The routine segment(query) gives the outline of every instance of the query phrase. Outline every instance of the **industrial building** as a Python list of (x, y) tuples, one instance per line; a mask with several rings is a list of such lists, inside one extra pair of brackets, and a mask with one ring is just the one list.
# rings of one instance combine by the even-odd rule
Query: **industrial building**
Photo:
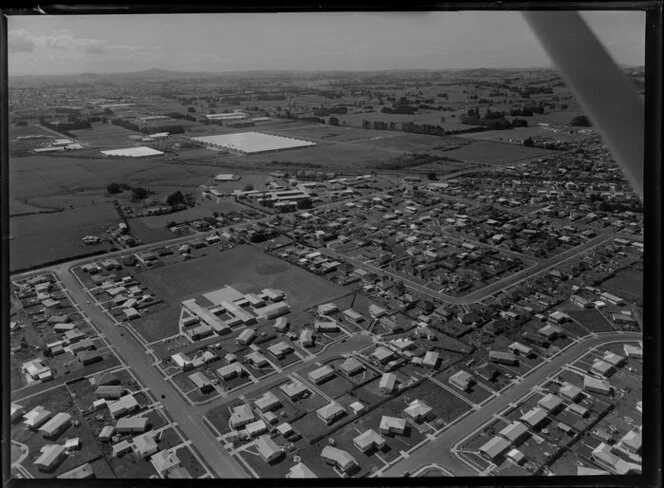
[[(255, 154), (315, 146), (316, 143), (308, 141), (256, 132), (245, 132), (241, 133), (197, 137), (191, 138), (191, 140), (206, 147), (218, 150), (224, 150), (244, 154)], [(222, 116), (227, 114), (212, 114)]]
[(144, 146), (140, 146), (138, 147), (133, 147), (120, 149), (108, 150), (100, 151), (104, 156), (119, 157), (129, 157), (134, 158), (156, 156), (165, 154), (163, 152)]

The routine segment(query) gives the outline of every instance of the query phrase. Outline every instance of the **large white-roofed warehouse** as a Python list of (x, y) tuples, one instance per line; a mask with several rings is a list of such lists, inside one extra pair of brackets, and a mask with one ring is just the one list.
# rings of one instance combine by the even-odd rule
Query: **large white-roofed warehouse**
[(254, 154), (279, 151), (307, 147), (311, 147), (316, 145), (316, 143), (309, 141), (255, 132), (243, 132), (241, 133), (216, 135), (190, 138), (191, 140), (211, 149), (222, 150), (246, 154)]
[(150, 156), (163, 155), (164, 153), (160, 151), (144, 146), (140, 146), (138, 147), (134, 147), (119, 149), (101, 151), (102, 154), (106, 156), (125, 157), (146, 157)]

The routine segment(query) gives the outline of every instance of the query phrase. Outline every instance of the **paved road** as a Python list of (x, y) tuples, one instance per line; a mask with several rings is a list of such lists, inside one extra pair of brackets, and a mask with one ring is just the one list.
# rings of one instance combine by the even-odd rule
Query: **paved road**
[[(247, 478), (247, 474), (241, 466), (227, 453), (220, 447), (214, 434), (203, 425), (201, 419), (191, 413), (191, 407), (161, 375), (152, 364), (150, 359), (141, 346), (128, 333), (123, 335), (124, 329), (114, 324), (112, 320), (96, 305), (86, 303), (88, 299), (75, 278), (68, 270), (58, 270), (56, 273), (73, 298), (79, 305), (94, 324), (115, 347), (116, 352), (130, 365), (141, 383), (149, 389), (162, 403), (169, 413), (182, 429), (187, 437), (196, 447), (200, 454), (208, 463), (217, 477), (230, 477)], [(161, 394), (165, 395), (165, 399), (160, 399)]]
[(485, 405), (479, 410), (466, 417), (436, 438), (406, 458), (385, 471), (381, 476), (390, 477), (401, 477), (405, 471), (411, 471), (425, 464), (436, 463), (448, 470), (455, 476), (477, 476), (477, 473), (452, 453), (453, 447), (489, 419), (507, 407), (509, 403), (517, 400), (528, 393), (537, 385), (556, 372), (563, 366), (572, 362), (592, 348), (609, 342), (640, 340), (642, 335), (636, 332), (617, 332), (588, 337), (566, 349), (549, 362), (544, 364), (527, 376), (523, 380), (504, 391), (501, 395)]
[(388, 270), (371, 265), (337, 252), (329, 248), (321, 248), (320, 251), (341, 260), (345, 260), (358, 267), (363, 268), (381, 275), (391, 275), (396, 280), (402, 281), (409, 287), (423, 294), (448, 303), (460, 305), (473, 303), (483, 299), (501, 290), (509, 287), (556, 267), (562, 263), (569, 260), (590, 249), (613, 239), (613, 235), (599, 235), (593, 239), (540, 263), (516, 273), (508, 277), (461, 297), (456, 297), (433, 291), (425, 286), (421, 285), (396, 274)]

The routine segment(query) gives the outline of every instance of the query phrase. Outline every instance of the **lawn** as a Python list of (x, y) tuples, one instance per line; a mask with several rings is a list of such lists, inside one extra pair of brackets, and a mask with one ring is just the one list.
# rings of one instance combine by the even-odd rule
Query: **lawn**
[(643, 269), (641, 265), (640, 267), (633, 269), (630, 268), (619, 271), (612, 277), (602, 283), (601, 287), (609, 291), (614, 290), (618, 296), (622, 296), (621, 291), (633, 296), (642, 296), (643, 292)]
[(205, 416), (216, 429), (223, 434), (229, 431), (229, 422), (232, 409), (245, 403), (241, 400), (237, 399), (223, 405), (213, 408), (207, 412)]
[(144, 309), (140, 318), (132, 320), (127, 323), (145, 339), (148, 343), (172, 336), (179, 332), (178, 324), (180, 313), (180, 303), (175, 303), (172, 305), (168, 305), (161, 309), (151, 313), (145, 313)]
[[(44, 439), (41, 433), (29, 430), (21, 423), (13, 425), (11, 435), (12, 439), (27, 445), (31, 451), (23, 464), (33, 476), (40, 478), (56, 476), (84, 463), (99, 457), (100, 452), (93, 432), (80, 415), (71, 396), (66, 388), (62, 386), (37, 395), (25, 400), (19, 400), (20, 404), (26, 408), (26, 412), (38, 405), (42, 406), (54, 413), (64, 412), (72, 414), (73, 420), (77, 420), (81, 423), (77, 426), (72, 425), (55, 439), (49, 440)], [(62, 444), (69, 437), (80, 437), (82, 449), (69, 456), (51, 473), (40, 473), (33, 463), (39, 456), (41, 447), (48, 444), (58, 443)]]
[(448, 423), (460, 416), (464, 413), (471, 409), (471, 405), (453, 394), (430, 381), (426, 380), (421, 384), (406, 391), (401, 397), (405, 399), (406, 395), (411, 400), (421, 400), (432, 408), (437, 418), (441, 418)]
[(190, 261), (184, 261), (167, 267), (141, 272), (141, 280), (160, 297), (172, 304), (227, 285), (232, 286), (242, 293), (255, 292), (267, 287), (282, 289), (287, 295), (287, 301), (295, 311), (305, 308), (313, 302), (321, 302), (335, 298), (343, 293), (343, 289), (323, 279), (278, 259), (259, 252), (247, 245), (242, 245), (218, 254), (213, 254)]
[(567, 313), (585, 327), (594, 332), (610, 332), (616, 330), (604, 317), (597, 309), (578, 309), (568, 311)]

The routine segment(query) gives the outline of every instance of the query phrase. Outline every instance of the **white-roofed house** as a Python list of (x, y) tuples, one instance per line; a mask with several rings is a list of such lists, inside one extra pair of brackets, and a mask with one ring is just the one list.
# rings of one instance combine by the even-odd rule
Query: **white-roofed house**
[(346, 411), (338, 402), (332, 402), (316, 410), (318, 418), (324, 422), (328, 425), (330, 425), (340, 418), (346, 415)]
[(283, 456), (283, 449), (276, 444), (268, 435), (262, 435), (257, 439), (255, 444), (258, 451), (264, 461), (268, 463), (272, 463)]
[(412, 419), (416, 422), (421, 422), (426, 420), (430, 418), (433, 413), (433, 409), (421, 400), (416, 399), (409, 403), (408, 407), (403, 410), (404, 414)]
[(55, 439), (57, 437), (71, 426), (71, 415), (68, 413), (60, 412), (40, 427), (39, 431), (45, 439)]
[(472, 375), (466, 371), (460, 370), (449, 378), (448, 382), (452, 385), (458, 388), (463, 391), (468, 390), (474, 381)]
[(379, 429), (381, 433), (391, 435), (395, 434), (404, 435), (406, 428), (406, 419), (389, 416), (382, 416), (380, 424)]
[(341, 471), (345, 473), (353, 469), (357, 466), (356, 460), (346, 451), (330, 446), (325, 446), (321, 453), (321, 457), (324, 461), (337, 467)]
[(368, 429), (353, 439), (353, 442), (356, 448), (365, 454), (369, 451), (374, 449), (378, 450), (382, 450), (385, 446), (386, 442), (385, 438), (372, 429)]

